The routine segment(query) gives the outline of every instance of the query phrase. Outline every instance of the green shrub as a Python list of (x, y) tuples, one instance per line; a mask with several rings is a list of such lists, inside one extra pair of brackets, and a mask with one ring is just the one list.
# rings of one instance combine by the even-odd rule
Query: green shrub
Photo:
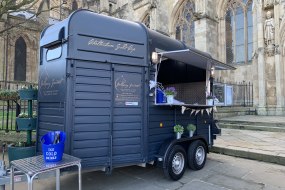
[(9, 90), (0, 90), (0, 100), (15, 100), (19, 99), (19, 95), (17, 91)]
[(187, 126), (187, 130), (190, 131), (195, 131), (196, 129), (196, 125), (192, 124), (188, 124)]
[(177, 133), (183, 133), (184, 131), (184, 127), (181, 125), (178, 124), (174, 126), (174, 132)]

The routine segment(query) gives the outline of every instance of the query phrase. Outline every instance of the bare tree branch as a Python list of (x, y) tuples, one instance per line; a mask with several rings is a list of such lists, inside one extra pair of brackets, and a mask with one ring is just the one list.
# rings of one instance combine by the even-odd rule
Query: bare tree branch
[(9, 13), (10, 14), (16, 12), (24, 11), (28, 11), (32, 9), (36, 4), (37, 3), (41, 0), (34, 0), (34, 2), (30, 4), (30, 5), (25, 8), (20, 8), (16, 10), (9, 10), (8, 14)]
[[(0, 16), (1, 18), (4, 14), (8, 14), (11, 11), (16, 11), (23, 8), (24, 7), (26, 7), (25, 9), (26, 10), (33, 5), (39, 1), (40, 0), (17, 0), (19, 1), (11, 0), (0, 0)], [(27, 7), (25, 6), (29, 6)]]
[(0, 35), (2, 35), (6, 32), (16, 27), (17, 27), (21, 26), (29, 21), (30, 21), (38, 16), (42, 13), (50, 11), (54, 9), (59, 8), (59, 6), (54, 6), (47, 10), (43, 10), (36, 13), (32, 16), (27, 19), (24, 19), (23, 21), (13, 24), (12, 24), (4, 29), (2, 30), (0, 30)]

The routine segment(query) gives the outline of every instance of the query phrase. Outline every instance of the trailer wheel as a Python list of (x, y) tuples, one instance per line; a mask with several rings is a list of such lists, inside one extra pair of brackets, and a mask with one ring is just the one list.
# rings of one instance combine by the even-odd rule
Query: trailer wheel
[(191, 169), (195, 170), (199, 170), (203, 168), (205, 164), (207, 156), (206, 148), (205, 143), (200, 140), (195, 140), (197, 141), (192, 142), (189, 147), (188, 150), (188, 165)]
[(164, 169), (164, 173), (166, 177), (176, 181), (177, 180), (179, 180), (183, 175), (185, 171), (186, 159), (186, 153), (183, 147), (179, 145), (175, 145), (170, 151), (168, 155), (167, 154), (166, 166)]

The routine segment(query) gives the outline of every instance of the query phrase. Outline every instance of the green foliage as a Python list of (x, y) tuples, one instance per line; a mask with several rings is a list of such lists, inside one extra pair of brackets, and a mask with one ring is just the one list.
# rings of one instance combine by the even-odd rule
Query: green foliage
[(38, 89), (37, 85), (28, 85), (30, 86), (25, 85), (23, 86), (22, 86), (20, 90), (28, 90), (29, 89), (38, 90)]
[[(24, 112), (21, 112), (18, 116), (18, 118), (29, 118), (28, 114)], [(37, 116), (36, 112), (33, 112), (32, 118), (36, 118)]]
[(22, 86), (20, 90), (25, 90), (29, 88), (25, 85), (23, 86)]
[(35, 146), (36, 144), (35, 140), (34, 142), (33, 140), (31, 145), (26, 144), (28, 143), (23, 141), (18, 141), (14, 143), (13, 142), (12, 146), (17, 147), (24, 147)]
[(174, 126), (174, 132), (177, 133), (182, 133), (182, 135), (184, 131), (184, 127), (181, 125), (178, 124)]
[(19, 95), (17, 91), (9, 90), (0, 90), (0, 100), (17, 100), (19, 97)]
[(169, 95), (177, 96), (176, 95), (177, 93), (175, 87), (167, 87), (164, 92), (166, 96)]
[(192, 124), (188, 124), (187, 126), (187, 130), (190, 131), (195, 131), (196, 129), (196, 125)]
[(205, 98), (207, 99), (215, 99), (217, 97), (210, 95)]
[(19, 118), (28, 118), (28, 114), (23, 112), (19, 114), (18, 117)]

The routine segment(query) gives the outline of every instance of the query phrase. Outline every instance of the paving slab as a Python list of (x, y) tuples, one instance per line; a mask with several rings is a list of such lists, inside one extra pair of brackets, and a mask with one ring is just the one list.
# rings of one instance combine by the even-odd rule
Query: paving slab
[(193, 180), (189, 182), (186, 185), (179, 189), (180, 190), (187, 190), (191, 189), (196, 190), (194, 189), (205, 190), (210, 190), (208, 189), (215, 190), (230, 190), (227, 188), (223, 188), (225, 187), (218, 186), (214, 184), (209, 183), (204, 181), (197, 180)]
[[(172, 181), (165, 178), (163, 174), (162, 169), (151, 166), (144, 168), (134, 166), (130, 167), (120, 168), (115, 169), (111, 175), (107, 175), (102, 172), (87, 172), (82, 174), (83, 186), (83, 190), (166, 190), (236, 190), (242, 189), (259, 190), (281, 190), (285, 190), (284, 172), (285, 174), (285, 166), (245, 159), (210, 153), (204, 168), (198, 171), (195, 171), (187, 169), (183, 177), (177, 181)], [(77, 184), (77, 174), (70, 174), (61, 177), (61, 189), (66, 190), (74, 190), (78, 189)], [(55, 190), (55, 178), (50, 178), (42, 180), (36, 180), (34, 183), (34, 189), (39, 190)], [(27, 184), (25, 183), (17, 183), (15, 190), (27, 190)], [(5, 190), (9, 190), (9, 185), (7, 185)]]
[(245, 115), (243, 116), (238, 116), (222, 118), (219, 120), (228, 121), (232, 121), (249, 122), (254, 122), (258, 123), (261, 122), (274, 124), (277, 123), (284, 123), (285, 125), (285, 116), (268, 116), (250, 115)]
[(221, 184), (225, 187), (234, 190), (241, 190), (239, 189), (248, 190), (259, 190), (263, 188), (264, 186), (264, 184), (260, 183), (255, 183), (257, 182), (241, 179), (242, 178), (233, 177), (226, 175), (211, 175), (207, 180), (207, 182), (214, 184), (218, 186), (221, 186)]
[(284, 165), (285, 161), (285, 134), (283, 133), (276, 132), (258, 131), (246, 130), (226, 129), (222, 129), (222, 135), (217, 137), (217, 139), (214, 143), (214, 147), (210, 151), (214, 152), (234, 156), (251, 159), (274, 163)]

